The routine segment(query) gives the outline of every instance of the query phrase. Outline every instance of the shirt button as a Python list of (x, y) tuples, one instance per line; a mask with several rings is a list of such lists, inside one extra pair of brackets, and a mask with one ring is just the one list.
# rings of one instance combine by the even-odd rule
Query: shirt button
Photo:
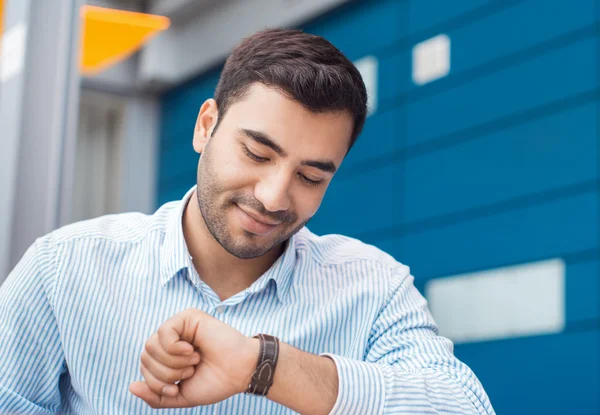
[(221, 305), (216, 307), (216, 312), (219, 313), (223, 313), (225, 310), (225, 306), (224, 306)]

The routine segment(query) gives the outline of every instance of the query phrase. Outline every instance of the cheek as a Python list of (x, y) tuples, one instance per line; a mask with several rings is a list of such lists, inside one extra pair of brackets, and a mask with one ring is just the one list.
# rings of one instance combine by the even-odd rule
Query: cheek
[(241, 160), (235, 157), (229, 157), (227, 158), (222, 158), (223, 161), (215, 169), (218, 173), (218, 178), (222, 187), (233, 190), (238, 189), (247, 185), (252, 182), (254, 174), (254, 170), (248, 167), (244, 160)]
[(297, 215), (300, 221), (308, 219), (315, 215), (323, 199), (324, 191), (319, 191), (316, 189), (308, 189), (304, 191), (299, 192), (296, 198), (295, 209)]

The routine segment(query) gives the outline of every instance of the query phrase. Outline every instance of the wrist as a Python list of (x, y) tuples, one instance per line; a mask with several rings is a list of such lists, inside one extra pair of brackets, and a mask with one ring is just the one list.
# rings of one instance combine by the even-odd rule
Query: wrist
[(260, 340), (256, 338), (247, 338), (246, 346), (242, 349), (242, 363), (240, 373), (241, 377), (238, 388), (240, 394), (247, 391), (248, 387), (251, 382), (253, 373), (256, 369), (260, 350)]

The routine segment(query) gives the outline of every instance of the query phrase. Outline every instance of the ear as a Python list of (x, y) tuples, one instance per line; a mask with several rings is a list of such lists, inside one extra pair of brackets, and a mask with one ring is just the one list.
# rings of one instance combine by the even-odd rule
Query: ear
[(194, 130), (193, 145), (194, 150), (198, 153), (202, 153), (210, 138), (217, 123), (218, 115), (218, 108), (215, 99), (208, 99), (203, 104), (200, 109)]

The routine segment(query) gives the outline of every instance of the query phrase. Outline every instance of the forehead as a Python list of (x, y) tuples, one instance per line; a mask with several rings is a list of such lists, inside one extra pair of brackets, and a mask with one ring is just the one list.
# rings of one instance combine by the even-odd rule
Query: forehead
[(288, 154), (301, 156), (305, 158), (313, 156), (315, 158), (331, 158), (339, 165), (347, 152), (353, 128), (353, 120), (349, 112), (332, 112), (315, 114), (277, 90), (259, 83), (252, 84), (243, 98), (230, 106), (222, 122), (230, 128), (239, 129), (244, 128), (262, 132), (266, 134), (279, 144)]

